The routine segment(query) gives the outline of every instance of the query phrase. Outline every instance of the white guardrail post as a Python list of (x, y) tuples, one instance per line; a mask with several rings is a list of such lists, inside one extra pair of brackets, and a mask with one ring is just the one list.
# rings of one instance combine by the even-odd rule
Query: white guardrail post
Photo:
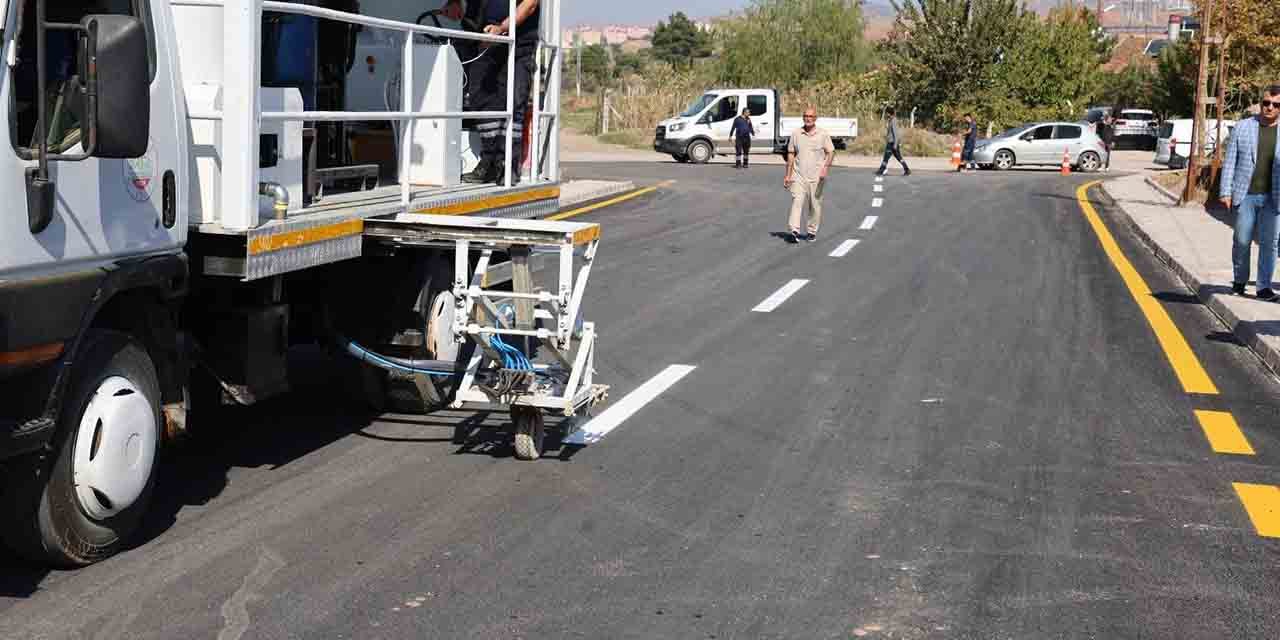
[(222, 115), (222, 175), (220, 209), (222, 225), (229, 229), (242, 231), (254, 228), (258, 223), (258, 180), (260, 114), (259, 77), (262, 6), (259, 0), (226, 0), (224, 7), (223, 34), (225, 42)]

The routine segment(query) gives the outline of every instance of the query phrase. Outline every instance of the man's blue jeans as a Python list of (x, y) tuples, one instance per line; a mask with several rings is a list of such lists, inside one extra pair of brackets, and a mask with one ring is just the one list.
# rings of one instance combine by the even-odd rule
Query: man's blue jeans
[(1233, 283), (1247, 283), (1249, 279), (1251, 256), (1251, 243), (1256, 231), (1259, 246), (1258, 271), (1256, 282), (1256, 290), (1270, 289), (1277, 259), (1277, 204), (1268, 195), (1248, 195), (1237, 203), (1233, 203), (1236, 211), (1234, 242), (1232, 253), (1233, 267)]

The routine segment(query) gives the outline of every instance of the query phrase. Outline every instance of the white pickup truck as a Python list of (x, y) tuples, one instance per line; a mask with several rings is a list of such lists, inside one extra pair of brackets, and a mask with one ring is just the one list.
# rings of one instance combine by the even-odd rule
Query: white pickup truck
[[(792, 132), (803, 125), (800, 117), (781, 117), (781, 95), (776, 89), (716, 89), (705, 92), (679, 115), (661, 122), (656, 129), (654, 144), (655, 152), (668, 154), (680, 162), (707, 163), (718, 154), (732, 155), (735, 151), (731, 128), (734, 120), (744, 109), (749, 109), (756, 131), (752, 146), (752, 153), (784, 153)], [(831, 118), (820, 117), (817, 124), (830, 134), (837, 149), (846, 148), (858, 135), (857, 119)]]

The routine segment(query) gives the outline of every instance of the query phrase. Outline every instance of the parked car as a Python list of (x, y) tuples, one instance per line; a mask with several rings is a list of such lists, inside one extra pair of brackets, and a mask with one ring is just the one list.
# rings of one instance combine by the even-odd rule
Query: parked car
[[(1193, 119), (1182, 118), (1165, 121), (1158, 129), (1154, 163), (1176, 169), (1185, 167), (1192, 148), (1193, 126)], [(1237, 122), (1233, 120), (1223, 120), (1221, 138), (1217, 136), (1218, 128), (1216, 119), (1208, 119), (1206, 123), (1204, 149), (1206, 154), (1213, 154), (1220, 143), (1225, 143)]]
[(1156, 136), (1158, 124), (1158, 120), (1152, 111), (1143, 109), (1124, 109), (1119, 112), (1114, 121), (1115, 127), (1114, 143), (1117, 150), (1125, 147), (1142, 150), (1154, 150), (1156, 146)]
[(1113, 108), (1109, 106), (1096, 106), (1088, 109), (1083, 119), (1084, 122), (1090, 125), (1094, 125), (1103, 120), (1105, 116), (1113, 111)]
[[(781, 93), (774, 89), (719, 89), (708, 91), (697, 99), (680, 115), (663, 121), (656, 128), (653, 150), (670, 155), (679, 162), (707, 163), (719, 154), (732, 155), (735, 151), (731, 130), (733, 121), (745, 107), (750, 110), (756, 131), (752, 146), (752, 154), (767, 154), (784, 151), (792, 131), (802, 126), (802, 119), (797, 117), (781, 118)], [(858, 123), (856, 119), (832, 118), (819, 118), (817, 125), (828, 132), (837, 148), (846, 148), (858, 135)]]
[(980, 166), (1004, 170), (1027, 165), (1046, 165), (1057, 166), (1061, 164), (1065, 153), (1073, 167), (1086, 172), (1096, 171), (1101, 167), (1105, 152), (1102, 141), (1085, 123), (1047, 122), (1024, 125), (1010, 129), (986, 140), (980, 140), (975, 147), (974, 159)]

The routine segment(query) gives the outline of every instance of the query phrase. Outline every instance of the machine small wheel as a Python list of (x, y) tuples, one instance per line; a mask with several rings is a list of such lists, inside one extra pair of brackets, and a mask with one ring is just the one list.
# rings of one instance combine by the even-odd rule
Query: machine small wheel
[(517, 459), (528, 461), (536, 460), (541, 457), (544, 450), (545, 430), (545, 424), (541, 410), (533, 407), (511, 407), (511, 418), (515, 428), (515, 450)]

